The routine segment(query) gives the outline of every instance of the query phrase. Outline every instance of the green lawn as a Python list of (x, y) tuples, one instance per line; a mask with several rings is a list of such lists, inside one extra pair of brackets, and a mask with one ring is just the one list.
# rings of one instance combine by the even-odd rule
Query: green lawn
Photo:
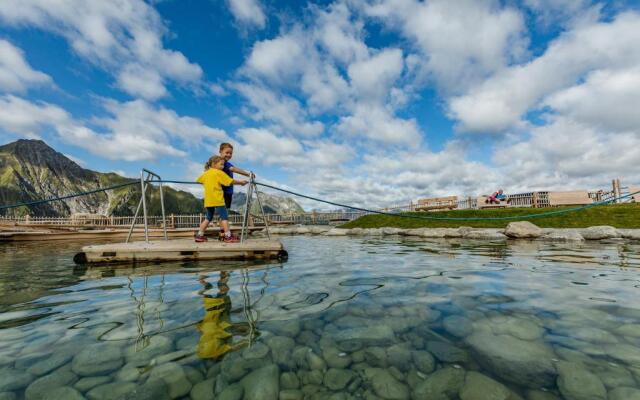
[(545, 217), (526, 218), (527, 215), (544, 213), (552, 211), (557, 211), (576, 207), (563, 207), (538, 209), (526, 208), (513, 208), (482, 210), (465, 210), (434, 212), (422, 212), (404, 213), (402, 215), (436, 217), (477, 218), (516, 216), (522, 216), (522, 218), (510, 220), (488, 221), (451, 221), (425, 220), (402, 218), (398, 216), (382, 215), (369, 215), (350, 222), (341, 226), (341, 228), (370, 228), (389, 227), (408, 228), (437, 227), (453, 227), (466, 226), (484, 228), (503, 228), (511, 221), (527, 220), (540, 227), (557, 228), (580, 228), (599, 225), (608, 225), (620, 228), (640, 228), (640, 203), (599, 206), (573, 212)]

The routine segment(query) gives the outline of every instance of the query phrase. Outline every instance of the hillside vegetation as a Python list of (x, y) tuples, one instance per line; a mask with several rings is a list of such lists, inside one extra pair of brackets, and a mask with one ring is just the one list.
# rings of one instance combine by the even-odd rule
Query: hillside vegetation
[(563, 207), (538, 209), (526, 208), (513, 208), (482, 210), (462, 210), (435, 212), (421, 212), (403, 213), (404, 215), (443, 218), (447, 217), (462, 218), (521, 217), (513, 220), (455, 221), (437, 220), (425, 220), (402, 218), (398, 216), (382, 215), (368, 215), (340, 226), (344, 228), (369, 228), (392, 227), (404, 228), (441, 227), (453, 227), (466, 226), (482, 228), (503, 228), (510, 222), (520, 220), (527, 220), (541, 227), (550, 228), (581, 228), (599, 225), (609, 225), (618, 228), (640, 228), (640, 203), (599, 206), (577, 211), (556, 215), (527, 219), (527, 215), (570, 209), (576, 207)]

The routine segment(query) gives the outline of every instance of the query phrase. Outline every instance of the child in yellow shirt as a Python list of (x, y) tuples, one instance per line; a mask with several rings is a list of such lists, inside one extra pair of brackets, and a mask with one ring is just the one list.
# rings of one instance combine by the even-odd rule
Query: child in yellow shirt
[(213, 156), (206, 162), (204, 167), (205, 171), (196, 181), (204, 185), (204, 205), (206, 209), (206, 218), (200, 225), (198, 233), (195, 238), (195, 242), (203, 242), (208, 241), (203, 234), (216, 213), (220, 216), (220, 228), (224, 233), (223, 241), (228, 242), (237, 242), (238, 238), (232, 236), (229, 228), (227, 207), (226, 209), (223, 193), (223, 186), (238, 185), (245, 185), (249, 182), (245, 180), (235, 180), (228, 176), (223, 170), (225, 159), (219, 156)]

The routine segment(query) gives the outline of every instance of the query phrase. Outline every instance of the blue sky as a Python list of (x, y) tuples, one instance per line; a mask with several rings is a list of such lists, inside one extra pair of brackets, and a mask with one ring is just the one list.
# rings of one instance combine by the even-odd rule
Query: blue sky
[(54, 7), (46, 0), (5, 0), (0, 3), (0, 144), (23, 138), (40, 138), (89, 169), (135, 175), (144, 166), (172, 179), (193, 179), (221, 141), (230, 141), (236, 146), (235, 164), (255, 171), (263, 181), (362, 206), (383, 206), (436, 195), (477, 195), (502, 187), (508, 192), (539, 189), (606, 188), (612, 178), (621, 178), (626, 185), (639, 185), (640, 117), (635, 109), (640, 100), (640, 14), (637, 1), (543, 0), (499, 1), (336, 0), (332, 1), (187, 0), (95, 2), (64, 0)]

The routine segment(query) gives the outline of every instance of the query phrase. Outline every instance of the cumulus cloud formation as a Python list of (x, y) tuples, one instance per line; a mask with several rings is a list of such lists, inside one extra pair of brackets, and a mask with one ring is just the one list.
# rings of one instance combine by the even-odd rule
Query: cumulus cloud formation
[(518, 124), (525, 113), (536, 108), (541, 100), (557, 91), (571, 86), (591, 72), (599, 69), (628, 68), (640, 65), (640, 48), (637, 44), (640, 40), (640, 14), (629, 12), (618, 15), (612, 22), (599, 22), (581, 26), (566, 32), (551, 43), (543, 55), (526, 63), (512, 66), (498, 73), (472, 89), (467, 93), (450, 100), (450, 110), (452, 117), (459, 121), (461, 130), (484, 133), (500, 132)]
[(371, 48), (365, 43), (364, 22), (344, 2), (336, 2), (325, 9), (313, 8), (314, 22), (309, 26), (296, 25), (273, 38), (256, 42), (241, 69), (245, 81), (236, 83), (235, 87), (255, 109), (254, 119), (272, 123), (271, 129), (294, 135), (308, 136), (323, 133), (322, 123), (313, 119), (317, 115), (327, 114), (339, 116), (335, 126), (328, 132), (345, 136), (360, 136), (372, 141), (402, 145), (415, 144), (421, 140), (421, 131), (414, 119), (401, 118), (396, 115), (397, 109), (401, 104), (397, 95), (404, 83), (405, 63), (403, 51), (398, 48)]
[(224, 131), (207, 126), (201, 121), (195, 118), (180, 116), (173, 111), (160, 107), (155, 107), (142, 100), (138, 100), (122, 103), (112, 100), (104, 100), (103, 108), (110, 116), (94, 119), (88, 122), (75, 119), (70, 113), (58, 106), (43, 102), (33, 102), (11, 95), (0, 96), (0, 129), (20, 136), (37, 137), (47, 129), (51, 129), (64, 141), (87, 150), (93, 154), (103, 158), (128, 161), (153, 160), (168, 156), (173, 157), (186, 156), (188, 152), (175, 146), (175, 140), (184, 145), (195, 141), (212, 146), (219, 141), (229, 140)]
[(242, 159), (253, 162), (259, 162), (265, 165), (278, 166), (286, 170), (298, 171), (302, 168), (317, 172), (317, 168), (334, 168), (349, 160), (353, 154), (349, 147), (323, 140), (302, 141), (289, 137), (279, 136), (266, 129), (245, 128), (239, 130), (235, 135), (242, 141), (238, 152)]
[(264, 28), (266, 24), (266, 17), (262, 6), (258, 0), (228, 0), (229, 9), (234, 17), (239, 23), (251, 25), (260, 28)]
[(64, 37), (77, 54), (100, 68), (105, 68), (115, 76), (118, 87), (132, 96), (153, 100), (166, 95), (166, 83), (173, 82), (181, 85), (196, 84), (201, 78), (203, 73), (200, 66), (191, 62), (180, 52), (165, 48), (162, 43), (162, 38), (168, 32), (158, 13), (152, 6), (141, 0), (103, 1), (66, 0), (53, 3), (46, 0), (5, 0), (0, 3), (0, 21), (17, 26), (32, 26), (58, 34)]
[(46, 85), (50, 85), (54, 82), (50, 76), (42, 72), (34, 70), (25, 59), (24, 52), (6, 40), (0, 39), (0, 91), (22, 93), (26, 92), (28, 88)]
[(508, 184), (520, 189), (556, 189), (565, 190), (568, 184), (574, 187), (596, 189), (593, 185), (609, 182), (614, 176), (630, 183), (636, 183), (640, 168), (636, 161), (640, 155), (640, 136), (637, 131), (618, 132), (606, 130), (599, 130), (587, 124), (581, 123), (566, 117), (555, 117), (549, 124), (532, 129), (528, 138), (514, 143), (504, 143), (499, 145), (494, 157), (498, 164), (509, 164)]
[[(26, 97), (30, 88), (52, 84), (52, 78), (28, 65), (28, 55), (4, 39), (0, 40), (0, 131), (34, 137), (52, 132), (60, 138), (106, 159), (136, 161), (190, 156), (225, 139), (237, 143), (235, 158), (241, 163), (290, 178), (289, 186), (340, 202), (369, 207), (384, 206), (422, 197), (445, 195), (478, 195), (502, 186), (509, 192), (538, 189), (600, 188), (616, 177), (637, 185), (640, 138), (640, 28), (640, 14), (632, 8), (593, 0), (525, 0), (519, 3), (490, 0), (334, 0), (330, 2), (302, 4), (292, 16), (279, 14), (277, 29), (269, 29), (264, 4), (257, 0), (225, 0), (237, 27), (249, 31), (239, 34), (244, 46), (233, 67), (212, 78), (215, 83), (203, 82), (203, 70), (178, 50), (170, 49), (162, 42), (172, 34), (152, 4), (141, 0), (106, 2), (61, 0), (54, 6), (46, 0), (0, 1), (0, 22), (15, 27), (34, 27), (65, 37), (75, 54), (110, 73), (114, 82), (107, 82), (138, 99), (132, 101), (98, 98), (93, 118), (78, 119), (87, 113)], [(235, 126), (230, 135), (196, 118), (181, 115), (168, 107), (177, 87), (196, 87), (203, 104), (221, 106), (205, 117)], [(183, 163), (186, 169), (201, 170), (200, 163)], [(184, 107), (199, 107), (187, 101)], [(152, 103), (163, 98), (163, 106)]]
[(436, 0), (427, 1), (409, 0), (376, 0), (366, 3), (364, 9), (367, 14), (380, 20), (412, 41), (422, 56), (420, 61), (424, 72), (438, 87), (447, 92), (461, 92), (469, 85), (480, 81), (514, 61), (522, 59), (526, 52), (525, 27), (523, 16), (516, 8), (502, 7), (498, 1), (490, 0), (464, 0), (460, 1)]

